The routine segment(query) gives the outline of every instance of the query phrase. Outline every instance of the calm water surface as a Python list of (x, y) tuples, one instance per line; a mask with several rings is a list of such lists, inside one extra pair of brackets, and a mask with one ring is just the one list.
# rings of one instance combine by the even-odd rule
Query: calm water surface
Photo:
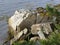
[[(31, 9), (38, 7), (45, 7), (47, 3), (51, 3), (55, 5), (55, 4), (59, 4), (60, 2), (60, 0), (0, 0), (0, 19), (2, 15), (3, 16), (6, 16), (4, 15), (11, 16), (14, 14), (15, 10), (18, 10), (22, 8)], [(6, 39), (7, 35), (8, 26), (6, 20), (2, 19), (4, 20), (0, 20), (0, 45), (2, 45), (3, 41)]]

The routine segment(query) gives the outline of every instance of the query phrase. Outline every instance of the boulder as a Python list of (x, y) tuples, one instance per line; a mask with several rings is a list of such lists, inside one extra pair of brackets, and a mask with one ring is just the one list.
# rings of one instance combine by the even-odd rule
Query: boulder
[(41, 31), (42, 26), (39, 25), (41, 24), (35, 24), (31, 26), (31, 33), (36, 35), (39, 30)]
[(42, 31), (42, 27), (41, 24), (34, 24), (36, 25), (32, 25), (31, 30), (32, 34), (35, 35), (39, 35), (40, 39), (45, 39), (45, 37)]
[(51, 31), (52, 32), (51, 26), (49, 25), (53, 22), (46, 22), (46, 23), (34, 24), (31, 26), (31, 33), (34, 35), (39, 35), (40, 39), (45, 39), (44, 33), (48, 35), (48, 33), (49, 35)]
[(15, 13), (11, 18), (10, 17), (8, 22), (10, 30), (13, 31), (14, 34), (17, 34), (15, 33), (20, 31), (19, 25), (28, 17), (28, 16), (30, 12), (29, 11), (29, 10), (22, 9), (19, 11), (15, 11)]

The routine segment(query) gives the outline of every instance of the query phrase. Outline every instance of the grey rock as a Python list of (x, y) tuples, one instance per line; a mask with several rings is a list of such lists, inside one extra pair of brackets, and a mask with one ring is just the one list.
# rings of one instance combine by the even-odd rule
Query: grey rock
[(19, 26), (28, 16), (30, 12), (28, 10), (22, 9), (19, 11), (15, 11), (15, 14), (11, 17), (10, 17), (8, 22), (10, 30), (13, 31), (14, 35), (15, 34), (20, 31), (20, 27)]
[(45, 39), (45, 37), (43, 33), (41, 28), (43, 27), (39, 24), (34, 24), (36, 25), (32, 25), (31, 30), (32, 34), (33, 34), (37, 35), (35, 34), (39, 35), (40, 39)]
[(34, 35), (39, 35), (40, 39), (45, 39), (44, 33), (48, 35), (51, 31), (52, 33), (51, 25), (50, 27), (51, 22), (48, 22), (46, 23), (34, 24), (31, 26), (31, 33)]

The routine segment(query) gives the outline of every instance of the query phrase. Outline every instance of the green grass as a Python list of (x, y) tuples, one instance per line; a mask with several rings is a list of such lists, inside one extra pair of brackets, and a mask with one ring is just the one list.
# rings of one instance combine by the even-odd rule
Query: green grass
[(33, 41), (25, 41), (25, 39), (23, 42), (19, 41), (12, 44), (14, 45), (35, 45), (35, 42)]
[(40, 41), (41, 45), (60, 45), (60, 33), (53, 33), (55, 32), (51, 33), (51, 34), (47, 40), (42, 40)]

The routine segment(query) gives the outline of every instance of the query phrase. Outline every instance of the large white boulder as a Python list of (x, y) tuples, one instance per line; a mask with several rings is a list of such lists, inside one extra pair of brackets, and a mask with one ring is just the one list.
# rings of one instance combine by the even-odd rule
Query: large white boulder
[(8, 24), (9, 22), (9, 26), (10, 26), (14, 29), (12, 30), (16, 30), (16, 27), (19, 26), (19, 25), (22, 21), (28, 17), (29, 13), (29, 11), (27, 10), (22, 9), (19, 11), (15, 11), (15, 14), (10, 18), (9, 19)]
[(30, 12), (29, 10), (21, 9), (19, 11), (15, 11), (15, 14), (11, 17), (10, 17), (8, 22), (9, 26), (9, 32), (11, 36), (11, 38), (15, 36), (15, 34), (16, 36), (19, 31), (20, 33), (20, 29), (19, 25), (29, 16)]

